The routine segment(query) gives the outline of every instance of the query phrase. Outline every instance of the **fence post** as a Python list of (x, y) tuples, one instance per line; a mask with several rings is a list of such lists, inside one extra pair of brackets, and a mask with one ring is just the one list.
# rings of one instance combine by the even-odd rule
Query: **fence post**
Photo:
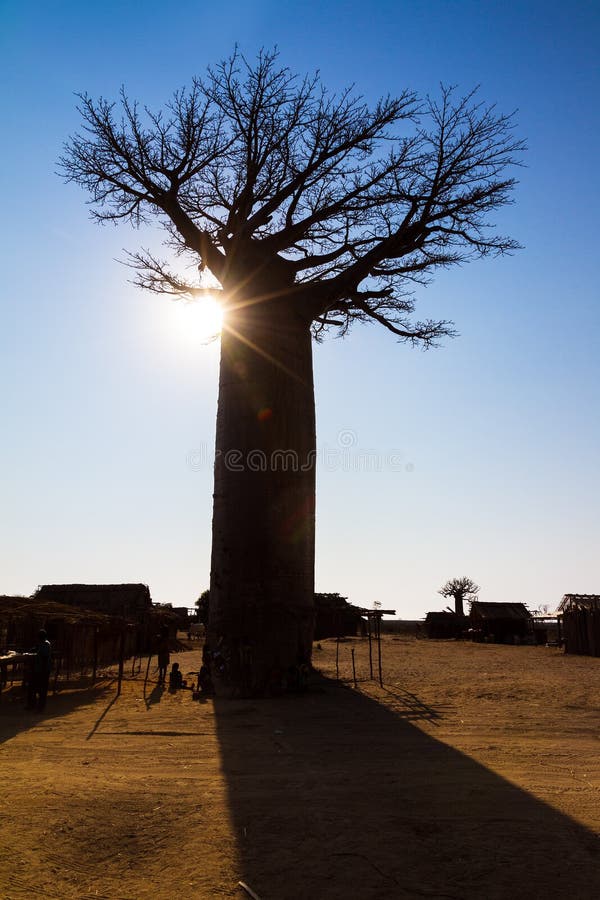
[(97, 677), (98, 655), (98, 626), (94, 627), (93, 646), (93, 652), (94, 656), (93, 661), (93, 666), (92, 683), (95, 684)]
[(124, 656), (125, 630), (123, 629), (120, 634), (119, 651), (118, 685), (117, 692), (117, 696), (119, 696), (121, 692), (121, 686), (123, 677), (124, 661)]
[(378, 654), (378, 659), (379, 681), (381, 687), (383, 687), (382, 669), (381, 646), (381, 614), (377, 614), (377, 632)]

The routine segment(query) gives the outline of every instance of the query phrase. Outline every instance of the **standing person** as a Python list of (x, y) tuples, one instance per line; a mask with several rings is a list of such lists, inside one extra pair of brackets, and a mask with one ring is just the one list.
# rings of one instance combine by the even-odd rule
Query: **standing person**
[(32, 652), (34, 654), (28, 684), (28, 697), (27, 708), (41, 711), (45, 710), (51, 667), (51, 645), (43, 628), (38, 633), (38, 643)]
[(164, 683), (166, 678), (167, 669), (169, 665), (170, 660), (168, 636), (168, 629), (163, 627), (158, 638), (157, 652), (159, 673), (159, 683)]

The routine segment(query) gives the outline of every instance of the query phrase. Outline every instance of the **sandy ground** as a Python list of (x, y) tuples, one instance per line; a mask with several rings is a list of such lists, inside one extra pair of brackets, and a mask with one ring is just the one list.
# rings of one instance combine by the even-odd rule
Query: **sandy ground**
[[(336, 682), (335, 641), (322, 641), (313, 658), (322, 674), (305, 695), (256, 701), (193, 701), (190, 692), (168, 693), (140, 678), (126, 682), (118, 699), (114, 680), (50, 696), (45, 715), (25, 712), (13, 689), (0, 700), (0, 898), (7, 900), (38, 897), (125, 900), (248, 897), (237, 882), (245, 881), (262, 900), (353, 898), (594, 898), (600, 895), (600, 659), (567, 657), (555, 649), (421, 641), (386, 637), (383, 646), (384, 689), (370, 679), (366, 640), (344, 641), (339, 646), (340, 682)], [(198, 667), (200, 653), (196, 651), (178, 655), (184, 673)], [(355, 650), (358, 690), (351, 683), (351, 649)]]

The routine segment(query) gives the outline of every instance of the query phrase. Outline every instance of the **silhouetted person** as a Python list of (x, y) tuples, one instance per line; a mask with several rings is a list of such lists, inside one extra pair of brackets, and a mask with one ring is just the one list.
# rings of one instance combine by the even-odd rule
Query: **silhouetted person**
[(214, 687), (211, 676), (209, 666), (203, 663), (198, 674), (198, 688), (201, 693), (209, 695), (214, 694)]
[(32, 651), (33, 656), (28, 685), (28, 695), (27, 708), (41, 711), (45, 710), (51, 666), (51, 645), (43, 628), (38, 633), (38, 643)]
[(159, 683), (165, 683), (167, 670), (170, 660), (168, 636), (168, 631), (164, 628), (158, 638), (157, 650), (159, 674)]
[(174, 662), (169, 677), (169, 689), (173, 691), (186, 686), (186, 682), (183, 680), (183, 676), (178, 663)]

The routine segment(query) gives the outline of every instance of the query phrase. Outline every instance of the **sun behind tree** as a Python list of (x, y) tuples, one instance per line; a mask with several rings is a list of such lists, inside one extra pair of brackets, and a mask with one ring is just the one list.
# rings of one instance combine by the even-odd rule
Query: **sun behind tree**
[[(481, 256), (506, 253), (518, 246), (512, 239), (497, 235), (488, 224), (489, 213), (509, 202), (515, 181), (508, 173), (523, 145), (514, 137), (512, 119), (479, 102), (473, 92), (461, 97), (453, 89), (441, 88), (439, 99), (419, 99), (411, 90), (379, 101), (372, 109), (349, 89), (335, 96), (322, 87), (318, 75), (299, 78), (280, 65), (276, 51), (261, 51), (253, 64), (236, 52), (176, 95), (161, 113), (139, 107), (122, 92), (120, 105), (80, 95), (83, 130), (68, 142), (62, 164), (65, 176), (88, 190), (96, 219), (138, 223), (156, 218), (166, 229), (168, 245), (213, 275), (222, 286), (227, 325), (223, 328), (217, 426), (208, 644), (225, 660), (222, 684), (247, 694), (285, 683), (288, 672), (310, 661), (314, 618), (315, 432), (312, 343), (331, 329), (345, 334), (354, 323), (379, 323), (402, 342), (427, 347), (453, 332), (449, 321), (415, 320), (412, 292), (438, 269)], [(177, 276), (167, 263), (145, 250), (129, 256), (141, 288), (194, 298), (202, 288)]]

